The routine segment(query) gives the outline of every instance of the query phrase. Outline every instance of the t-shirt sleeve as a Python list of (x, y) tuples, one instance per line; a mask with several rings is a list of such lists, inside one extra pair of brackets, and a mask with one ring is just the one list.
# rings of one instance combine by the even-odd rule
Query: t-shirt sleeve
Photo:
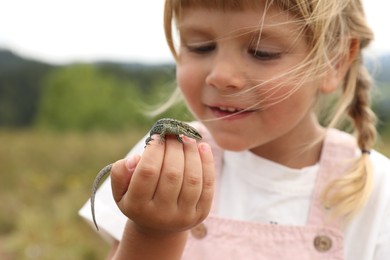
[(383, 212), (370, 212), (373, 218), (378, 218), (377, 228), (378, 232), (375, 238), (376, 243), (375, 247), (375, 251), (374, 255), (373, 260), (386, 260), (390, 259), (390, 192), (390, 169), (390, 160), (375, 151), (370, 155), (373, 160), (374, 173), (377, 178), (376, 184), (373, 188), (373, 193), (378, 195), (378, 199), (375, 204), (377, 207), (381, 207), (383, 205)]
[(379, 234), (376, 246), (375, 253), (375, 260), (388, 260), (390, 255), (390, 221), (387, 220), (390, 218), (390, 208), (388, 207), (385, 214), (386, 218), (386, 221), (384, 221), (380, 234)]
[[(96, 193), (95, 202), (95, 213), (96, 221), (98, 225), (99, 229), (99, 233), (103, 238), (109, 242), (113, 242), (115, 240), (121, 240), (124, 229), (127, 221), (127, 217), (120, 211), (115, 202), (112, 195), (111, 182), (110, 176), (102, 184)], [(82, 217), (95, 229), (93, 222), (91, 210), (91, 204), (89, 199), (79, 211), (79, 215)], [(145, 144), (145, 137), (139, 141), (127, 155), (126, 157), (138, 154), (142, 154)], [(91, 186), (93, 181), (91, 180)]]

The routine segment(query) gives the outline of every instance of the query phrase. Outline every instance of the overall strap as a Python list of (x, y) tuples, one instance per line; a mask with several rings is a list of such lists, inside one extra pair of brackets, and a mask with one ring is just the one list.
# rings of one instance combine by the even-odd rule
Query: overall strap
[(324, 226), (333, 227), (340, 230), (340, 219), (334, 219), (329, 217), (329, 210), (323, 205), (322, 196), (325, 189), (329, 183), (343, 175), (348, 171), (356, 159), (356, 155), (357, 147), (355, 139), (350, 135), (335, 129), (328, 129), (327, 132), (322, 149), (320, 161), (320, 165), (315, 184), (313, 194), (308, 220), (308, 225)]

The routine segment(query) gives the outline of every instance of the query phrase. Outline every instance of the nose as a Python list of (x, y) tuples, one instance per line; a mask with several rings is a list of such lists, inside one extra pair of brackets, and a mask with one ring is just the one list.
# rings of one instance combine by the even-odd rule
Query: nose
[(239, 62), (239, 57), (234, 58), (230, 55), (221, 57), (223, 55), (216, 55), (213, 62), (212, 62), (210, 71), (206, 78), (206, 84), (222, 90), (235, 89), (239, 90), (245, 87), (247, 80), (245, 76), (244, 69), (245, 71), (245, 65)]

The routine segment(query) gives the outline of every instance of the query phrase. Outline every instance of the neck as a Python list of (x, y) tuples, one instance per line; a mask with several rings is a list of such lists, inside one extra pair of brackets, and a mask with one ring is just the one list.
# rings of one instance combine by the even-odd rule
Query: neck
[(320, 159), (323, 142), (326, 130), (317, 123), (313, 128), (302, 131), (297, 130), (277, 140), (252, 149), (251, 150), (254, 154), (283, 165), (290, 168), (299, 169), (316, 164)]

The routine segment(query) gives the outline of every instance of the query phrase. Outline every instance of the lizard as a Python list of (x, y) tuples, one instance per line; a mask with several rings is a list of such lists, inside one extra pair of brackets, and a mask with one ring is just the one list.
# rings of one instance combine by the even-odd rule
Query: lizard
[[(153, 140), (152, 136), (159, 133), (159, 143), (164, 143), (166, 135), (175, 135), (179, 142), (183, 143), (181, 136), (182, 135), (198, 140), (201, 140), (202, 138), (201, 134), (193, 127), (181, 121), (169, 118), (162, 118), (155, 122), (149, 132), (149, 136), (145, 139), (145, 147)], [(90, 199), (92, 216), (94, 224), (97, 230), (99, 230), (96, 220), (95, 215), (94, 205), (96, 192), (98, 188), (100, 182), (109, 172), (110, 174), (113, 164), (111, 163), (101, 169), (95, 178), (93, 184), (91, 197)]]

